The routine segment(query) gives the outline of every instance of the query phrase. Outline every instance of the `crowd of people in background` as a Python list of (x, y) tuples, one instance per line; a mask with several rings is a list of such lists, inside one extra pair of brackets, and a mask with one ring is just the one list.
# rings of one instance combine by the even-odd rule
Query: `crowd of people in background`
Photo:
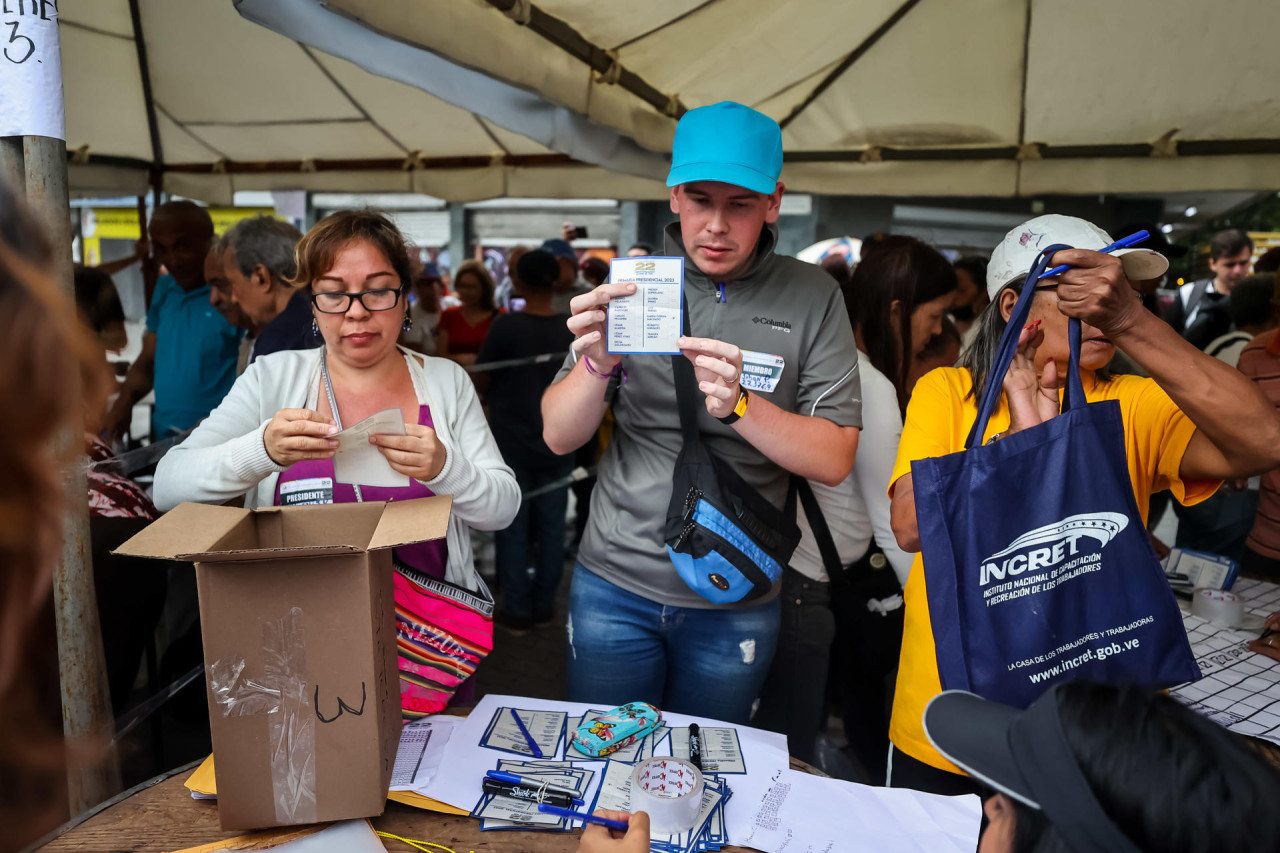
[[(838, 486), (809, 482), (820, 522), (799, 512), (802, 540), (782, 582), (781, 629), (758, 695), (757, 723), (788, 733), (796, 756), (811, 760), (829, 707), (842, 716), (850, 750), (877, 780), (884, 776), (874, 758), (888, 743), (887, 709), (903, 631), (902, 595), (912, 562), (894, 539), (887, 490), (908, 406), (918, 381), (933, 369), (971, 362), (990, 306), (987, 257), (971, 254), (948, 258), (918, 239), (879, 233), (866, 237), (858, 260), (835, 252), (819, 264), (840, 286), (857, 349), (864, 412), (858, 462)], [(496, 533), (497, 624), (515, 635), (564, 621), (555, 604), (566, 556), (573, 557), (586, 526), (594, 478), (567, 485), (575, 468), (592, 468), (603, 452), (598, 437), (612, 434), (612, 412), (578, 452), (556, 453), (543, 439), (541, 397), (556, 378), (557, 357), (570, 349), (572, 302), (608, 281), (608, 262), (571, 246), (572, 226), (562, 235), (507, 251), (498, 282), (485, 260), (466, 260), (448, 276), (413, 245), (389, 250), (403, 255), (407, 309), (394, 340), (408, 350), (447, 359), (467, 369), (498, 449), (521, 492), (533, 494)], [(103, 434), (85, 436), (93, 459), (110, 459), (110, 441), (130, 432), (133, 404), (153, 387), (157, 395), (148, 437), (180, 436), (208, 419), (249, 365), (270, 353), (324, 346), (324, 335), (313, 319), (314, 283), (297, 283), (299, 230), (275, 217), (253, 216), (216, 237), (208, 213), (191, 202), (172, 202), (155, 209), (149, 241), (165, 270), (152, 295), (141, 354), (125, 376), (114, 404), (102, 413)], [(1251, 274), (1253, 244), (1243, 232), (1226, 230), (1211, 241), (1208, 279), (1183, 284), (1163, 306), (1153, 282), (1134, 282), (1145, 304), (1197, 348), (1246, 374), (1280, 406), (1280, 289), (1276, 286), (1280, 252), (1266, 253)], [(1191, 508), (1172, 502), (1180, 520), (1175, 545), (1229, 556), (1254, 573), (1280, 578), (1280, 473), (1226, 483), (1211, 499)], [(106, 352), (125, 347), (124, 310), (105, 269), (77, 268), (76, 295), (79, 312)], [(164, 590), (162, 582), (113, 641), (113, 695), (122, 703), (140, 654), (140, 638), (154, 627)], [(90, 503), (97, 515), (149, 520), (160, 512), (131, 480), (102, 476), (91, 482)], [(1147, 373), (1122, 353), (1108, 366), (1117, 373)], [(1154, 230), (1147, 244), (1175, 257), (1179, 251)], [(576, 492), (578, 530), (568, 530), (570, 492)], [(108, 545), (117, 544), (138, 526), (100, 535)], [(629, 246), (628, 256), (660, 254), (651, 244)], [(1154, 494), (1152, 528), (1167, 501)], [(114, 562), (107, 546), (97, 549), (106, 567)], [(190, 444), (167, 464), (175, 465), (195, 446)], [(848, 682), (871, 686), (854, 692), (843, 688)]]

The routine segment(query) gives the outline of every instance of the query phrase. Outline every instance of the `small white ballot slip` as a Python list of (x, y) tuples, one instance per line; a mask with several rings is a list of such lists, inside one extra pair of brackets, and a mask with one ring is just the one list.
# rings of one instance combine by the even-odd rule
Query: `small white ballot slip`
[(683, 318), (682, 296), (684, 259), (665, 257), (628, 257), (612, 259), (610, 269), (610, 281), (616, 283), (635, 282), (637, 292), (629, 296), (613, 298), (608, 304), (606, 349), (612, 354), (678, 354), (677, 341), (681, 334)]

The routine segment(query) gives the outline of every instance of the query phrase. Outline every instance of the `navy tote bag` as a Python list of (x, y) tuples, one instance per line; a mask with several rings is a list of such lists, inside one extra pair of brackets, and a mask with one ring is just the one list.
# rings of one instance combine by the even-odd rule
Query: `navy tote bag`
[(1069, 321), (1070, 362), (1061, 414), (1047, 422), (983, 446), (982, 435), (1003, 394), (1002, 384), (1030, 312), (1035, 283), (1060, 245), (1045, 249), (1030, 272), (1001, 342), (964, 452), (912, 462), (912, 470), (929, 608), (942, 688), (967, 690), (1023, 709), (1055, 683), (1071, 680), (1164, 687), (1200, 678), (1178, 608), (1148, 538), (1128, 475), (1121, 409), (1117, 400), (1087, 404), (1079, 374), (1080, 321)]

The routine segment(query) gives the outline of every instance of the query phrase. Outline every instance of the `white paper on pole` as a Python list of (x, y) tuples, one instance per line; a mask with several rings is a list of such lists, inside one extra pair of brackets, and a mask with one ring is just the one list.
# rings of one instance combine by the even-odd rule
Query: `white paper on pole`
[(58, 12), (55, 0), (1, 0), (0, 5), (0, 136), (45, 136), (62, 140), (66, 138), (59, 35), (57, 26)]

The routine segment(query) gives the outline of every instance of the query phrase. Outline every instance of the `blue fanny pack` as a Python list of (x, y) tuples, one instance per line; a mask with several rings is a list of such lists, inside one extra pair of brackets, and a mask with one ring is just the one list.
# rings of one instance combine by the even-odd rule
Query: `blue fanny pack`
[[(682, 580), (702, 597), (715, 604), (730, 604), (760, 598), (769, 594), (802, 537), (795, 520), (795, 488), (789, 488), (784, 508), (779, 510), (701, 442), (698, 426), (700, 395), (693, 366), (682, 354), (671, 357), (684, 444), (675, 466), (673, 488), (664, 533), (668, 554)], [(686, 305), (684, 335), (689, 335), (689, 313)]]

